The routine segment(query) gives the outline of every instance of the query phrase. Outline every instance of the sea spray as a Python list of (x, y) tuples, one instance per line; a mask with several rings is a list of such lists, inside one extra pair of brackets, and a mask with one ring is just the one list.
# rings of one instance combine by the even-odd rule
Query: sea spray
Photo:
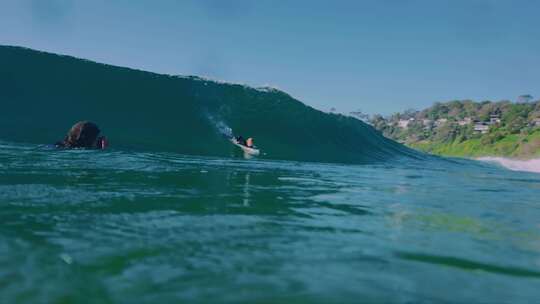
[(216, 118), (210, 114), (209, 113), (205, 113), (205, 115), (209, 121), (215, 128), (218, 133), (222, 136), (226, 138), (231, 138), (234, 136), (232, 128), (231, 128), (222, 120)]

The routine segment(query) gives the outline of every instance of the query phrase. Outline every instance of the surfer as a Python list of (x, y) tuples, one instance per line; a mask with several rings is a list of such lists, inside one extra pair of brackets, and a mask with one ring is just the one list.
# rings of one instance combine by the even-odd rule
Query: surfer
[(255, 156), (260, 154), (260, 150), (255, 147), (254, 144), (253, 138), (244, 139), (242, 136), (238, 136), (234, 137), (231, 137), (230, 140), (232, 143), (242, 149), (245, 153), (245, 155), (247, 155), (251, 156), (255, 155)]
[(246, 141), (246, 146), (250, 148), (253, 148), (254, 146), (253, 138), (248, 138)]
[(247, 146), (246, 140), (241, 136), (236, 136), (238, 137), (235, 137), (236, 142), (241, 145), (246, 146)]
[(236, 142), (239, 144), (250, 148), (254, 148), (254, 143), (253, 138), (244, 139), (242, 136), (239, 136), (235, 137)]
[(56, 142), (54, 147), (61, 148), (65, 148), (69, 149), (76, 148), (99, 149), (104, 149), (108, 147), (108, 139), (104, 136), (99, 136), (100, 132), (99, 127), (95, 123), (87, 121), (81, 121), (73, 125), (66, 136), (63, 141)]

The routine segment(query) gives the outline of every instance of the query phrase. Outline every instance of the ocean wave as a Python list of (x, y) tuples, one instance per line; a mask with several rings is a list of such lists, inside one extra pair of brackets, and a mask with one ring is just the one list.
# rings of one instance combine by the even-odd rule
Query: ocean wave
[(98, 124), (110, 141), (112, 147), (125, 150), (173, 152), (190, 155), (228, 157), (237, 155), (240, 151), (225, 138), (233, 134), (254, 138), (263, 158), (306, 161), (341, 163), (370, 163), (405, 157), (423, 157), (422, 154), (384, 137), (372, 127), (354, 118), (322, 112), (306, 105), (286, 93), (272, 87), (256, 88), (193, 76), (186, 77), (165, 75), (96, 63), (67, 56), (62, 56), (20, 48), (0, 46), (0, 83), (2, 87), (0, 93), (3, 109), (0, 113), (0, 140), (41, 144), (53, 143), (63, 138), (68, 128), (79, 120), (91, 120)]

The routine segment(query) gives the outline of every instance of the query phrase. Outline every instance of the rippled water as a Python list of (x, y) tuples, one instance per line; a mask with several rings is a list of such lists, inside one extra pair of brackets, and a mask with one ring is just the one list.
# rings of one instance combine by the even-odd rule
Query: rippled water
[(398, 303), (530, 303), (540, 300), (540, 174), (513, 172), (474, 162), (437, 160), (360, 166), (194, 157), (163, 153), (76, 151), (53, 151), (33, 146), (3, 143), (0, 148), (0, 303), (331, 303), (393, 302)]

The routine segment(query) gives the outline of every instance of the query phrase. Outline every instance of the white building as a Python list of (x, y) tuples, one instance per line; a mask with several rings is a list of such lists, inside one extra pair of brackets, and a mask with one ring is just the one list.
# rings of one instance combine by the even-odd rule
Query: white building
[(501, 122), (500, 115), (494, 114), (492, 115), (490, 115), (490, 122), (488, 123), (493, 124), (499, 124)]
[(406, 128), (408, 127), (409, 121), (407, 120), (399, 120), (398, 122), (398, 126), (401, 128)]
[(426, 131), (428, 131), (432, 129), (434, 124), (432, 120), (428, 119), (423, 119), (422, 121), (423, 129)]
[(438, 118), (435, 122), (435, 124), (437, 127), (441, 126), (449, 121), (447, 120), (449, 119), (443, 118), (439, 119)]
[(464, 118), (463, 120), (459, 120), (458, 123), (458, 125), (463, 126), (470, 124), (472, 121), (473, 120), (469, 117)]
[(407, 129), (409, 124), (414, 121), (414, 118), (410, 118), (408, 119), (400, 119), (398, 122), (398, 126), (402, 128)]
[(476, 123), (474, 127), (474, 131), (478, 133), (485, 134), (489, 132), (489, 125), (488, 125), (484, 123)]
[(423, 118), (422, 123), (424, 126), (428, 126), (432, 124), (432, 120), (428, 119), (424, 119)]

